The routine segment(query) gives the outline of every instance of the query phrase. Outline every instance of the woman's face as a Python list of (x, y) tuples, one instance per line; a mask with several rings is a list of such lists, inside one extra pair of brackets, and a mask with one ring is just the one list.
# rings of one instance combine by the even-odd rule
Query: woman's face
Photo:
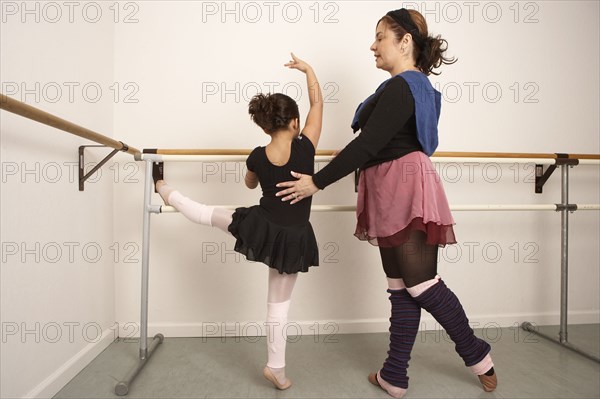
[(400, 50), (400, 43), (395, 40), (395, 36), (393, 32), (383, 20), (376, 26), (375, 40), (370, 48), (374, 53), (376, 61), (376, 67), (389, 72), (393, 69), (395, 65), (399, 62), (401, 53)]

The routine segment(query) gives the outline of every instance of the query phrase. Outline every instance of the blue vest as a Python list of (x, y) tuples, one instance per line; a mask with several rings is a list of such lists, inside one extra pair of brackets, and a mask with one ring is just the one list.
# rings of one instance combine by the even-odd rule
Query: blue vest
[[(406, 71), (395, 76), (401, 76), (408, 84), (415, 101), (415, 112), (417, 131), (417, 138), (423, 149), (424, 153), (430, 156), (434, 153), (438, 145), (438, 131), (437, 126), (441, 110), (441, 93), (434, 88), (425, 74), (417, 71)], [(359, 129), (358, 120), (358, 116), (362, 109), (364, 104), (368, 102), (381, 91), (383, 90), (391, 78), (383, 82), (377, 89), (375, 93), (370, 96), (362, 103), (358, 106), (351, 125), (355, 133)]]

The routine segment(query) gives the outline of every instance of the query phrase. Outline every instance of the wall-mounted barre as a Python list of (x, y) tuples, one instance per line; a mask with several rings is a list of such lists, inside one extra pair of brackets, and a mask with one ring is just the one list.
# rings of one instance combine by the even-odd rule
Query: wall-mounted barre
[[(117, 150), (133, 154), (136, 160), (145, 160), (152, 159), (157, 162), (166, 161), (212, 161), (205, 156), (216, 156), (220, 158), (213, 160), (234, 161), (246, 160), (241, 156), (248, 156), (251, 150), (245, 149), (164, 149), (144, 150), (149, 153), (141, 154), (140, 150), (106, 136), (83, 127), (0, 93), (0, 108), (7, 111), (95, 142)], [(525, 163), (548, 164), (555, 164), (558, 159), (564, 158), (572, 160), (577, 160), (579, 164), (597, 164), (600, 159), (600, 154), (563, 154), (541, 153), (512, 153), (490, 152), (437, 152), (432, 155), (435, 162), (455, 162), (459, 161), (466, 162), (460, 158), (469, 158), (469, 162), (484, 162), (513, 163), (517, 159)], [(320, 162), (330, 161), (334, 150), (318, 150), (317, 155)], [(197, 159), (193, 156), (202, 156)]]
[(8, 111), (38, 122), (58, 129), (112, 148), (121, 151), (134, 155), (139, 157), (140, 152), (139, 150), (124, 143), (110, 138), (106, 136), (63, 119), (34, 107), (27, 104), (11, 98), (1, 93), (0, 94), (0, 109)]
[(80, 191), (84, 190), (84, 182), (91, 176), (119, 151), (125, 152), (134, 155), (135, 159), (139, 160), (140, 154), (139, 150), (124, 143), (73, 123), (27, 104), (11, 98), (1, 93), (0, 94), (0, 108), (7, 111), (72, 134), (92, 141), (107, 147), (113, 148), (113, 150), (91, 170), (87, 174), (85, 173), (84, 150), (87, 147), (99, 147), (97, 146), (87, 146), (83, 145), (79, 147), (78, 159), (79, 163), (79, 177), (78, 182)]

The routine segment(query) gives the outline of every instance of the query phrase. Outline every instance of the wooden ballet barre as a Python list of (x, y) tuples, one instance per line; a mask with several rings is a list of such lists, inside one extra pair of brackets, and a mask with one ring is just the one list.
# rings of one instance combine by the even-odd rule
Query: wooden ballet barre
[[(483, 158), (544, 158), (555, 159), (559, 158), (559, 154), (553, 153), (514, 153), (492, 152), (435, 152), (432, 157), (460, 158), (464, 157)], [(565, 154), (567, 159), (581, 159), (600, 160), (600, 154)]]
[[(600, 154), (567, 154), (545, 153), (513, 153), (491, 152), (437, 152), (432, 155), (432, 158), (438, 158), (442, 161), (452, 161), (456, 158), (467, 158), (484, 159), (489, 162), (491, 158), (497, 160), (506, 159), (508, 163), (518, 159), (524, 162), (555, 164), (557, 159), (563, 158), (573, 160), (588, 160), (593, 162), (580, 162), (585, 163), (596, 164), (600, 159)], [(241, 156), (248, 156), (252, 150), (248, 149), (151, 149), (149, 150), (144, 150), (143, 158), (152, 159), (152, 154), (161, 155), (155, 159), (171, 160), (175, 161), (184, 160), (184, 157), (195, 157), (188, 160), (199, 160), (203, 159), (210, 160), (242, 160)], [(335, 151), (333, 150), (316, 150), (316, 156), (321, 157), (332, 157)], [(546, 162), (538, 161), (540, 160), (546, 160)]]
[[(457, 157), (490, 158), (542, 158), (555, 159), (559, 156), (554, 153), (514, 153), (492, 152), (435, 152), (431, 157), (438, 157), (453, 158)], [(149, 152), (164, 155), (249, 155), (252, 150), (246, 149), (156, 149)], [(600, 160), (600, 154), (566, 154), (568, 159), (591, 159)], [(332, 156), (335, 150), (316, 150), (316, 156)]]
[(131, 147), (124, 143), (110, 138), (101, 134), (68, 121), (46, 112), (27, 104), (9, 97), (4, 94), (0, 93), (0, 108), (7, 111), (55, 128), (95, 142), (117, 150), (132, 154), (138, 160), (141, 153), (138, 149)]
[[(470, 205), (450, 205), (450, 211), (558, 211), (562, 209), (561, 204), (474, 204)], [(329, 212), (333, 211), (341, 212), (356, 211), (356, 205), (312, 205), (311, 212)], [(579, 210), (600, 210), (600, 204), (570, 204), (572, 211)], [(179, 212), (174, 207), (163, 205), (155, 209), (153, 213), (175, 213)], [(217, 207), (233, 210), (243, 205), (214, 205)]]
[[(497, 158), (485, 157), (473, 158), (461, 156), (462, 157), (447, 157), (434, 154), (431, 159), (433, 163), (468, 163), (472, 164), (477, 163), (515, 164), (558, 165), (562, 163), (566, 163), (574, 165), (600, 165), (600, 158), (597, 159), (592, 157), (584, 159), (570, 158), (545, 158), (541, 157), (533, 158), (518, 157), (512, 158)], [(141, 160), (146, 160), (156, 162), (244, 162), (248, 155), (245, 151), (243, 155), (238, 153), (246, 150), (228, 150), (226, 155), (215, 151), (210, 154), (202, 154), (198, 153), (192, 154), (175, 154), (145, 153), (141, 154)], [(332, 152), (328, 150), (318, 151), (314, 162), (328, 162), (333, 159)], [(234, 156), (232, 152), (239, 152)], [(204, 152), (204, 150), (196, 150), (199, 152)]]
[[(153, 149), (151, 150), (144, 150), (144, 153), (156, 154), (165, 155), (199, 155), (214, 156), (212, 155), (221, 156), (231, 156), (235, 155), (244, 156), (248, 156), (252, 150), (248, 149)], [(334, 152), (333, 150), (317, 150), (315, 155), (322, 156), (332, 156)]]

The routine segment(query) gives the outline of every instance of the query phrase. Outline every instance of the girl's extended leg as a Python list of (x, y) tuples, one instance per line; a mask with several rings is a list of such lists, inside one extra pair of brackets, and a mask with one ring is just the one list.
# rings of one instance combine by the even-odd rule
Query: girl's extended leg
[(227, 209), (205, 205), (194, 201), (186, 197), (162, 180), (159, 180), (156, 184), (156, 188), (165, 203), (174, 207), (187, 218), (191, 221), (195, 223), (217, 227), (225, 232), (229, 234), (228, 227), (232, 221), (233, 211)]
[(287, 316), (290, 304), (292, 292), (297, 278), (297, 274), (281, 274), (275, 269), (270, 268), (268, 280), (267, 313), (266, 328), (267, 334), (268, 363), (263, 372), (264, 376), (270, 381), (279, 389), (288, 389), (291, 385), (291, 381), (285, 377), (285, 360), (287, 321)]

